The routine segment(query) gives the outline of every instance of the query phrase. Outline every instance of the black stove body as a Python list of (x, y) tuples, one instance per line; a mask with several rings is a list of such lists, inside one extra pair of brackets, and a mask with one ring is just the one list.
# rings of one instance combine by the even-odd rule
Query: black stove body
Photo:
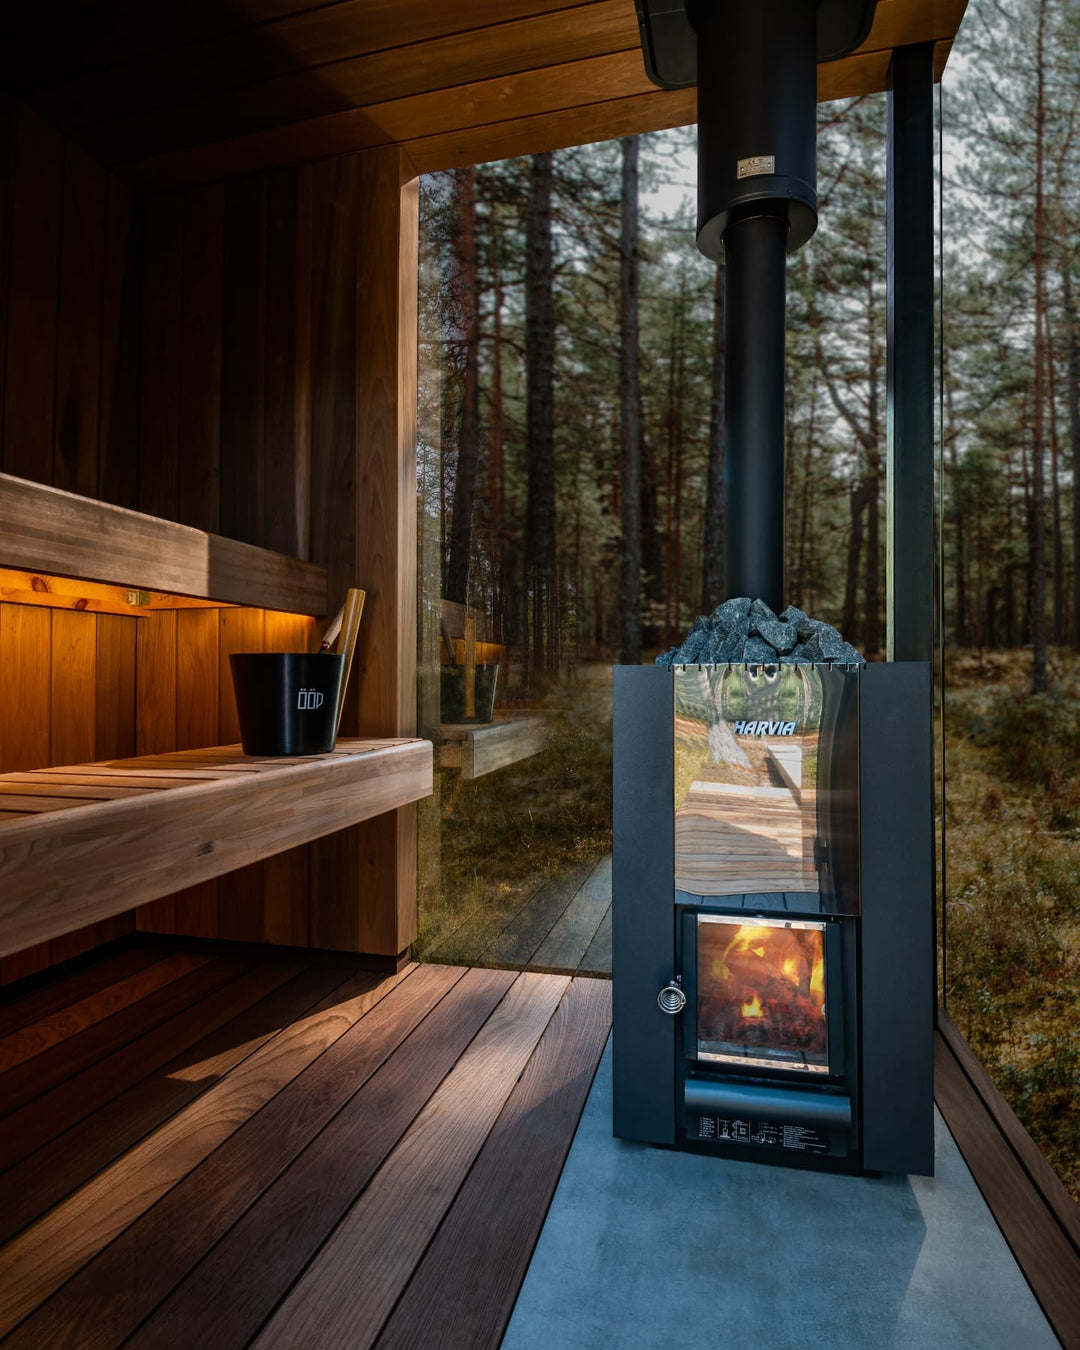
[(615, 669), (614, 782), (614, 1133), (619, 1137), (698, 1151), (837, 1170), (933, 1174), (932, 1060), (934, 949), (930, 674), (927, 665), (898, 663), (843, 667), (825, 665), (621, 667)]

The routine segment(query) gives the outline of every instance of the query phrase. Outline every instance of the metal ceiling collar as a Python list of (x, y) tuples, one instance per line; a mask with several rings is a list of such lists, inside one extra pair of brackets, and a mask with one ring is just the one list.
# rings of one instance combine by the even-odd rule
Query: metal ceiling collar
[[(686, 0), (635, 0), (646, 72), (653, 83), (664, 89), (680, 89), (695, 85), (697, 80), (697, 39), (686, 13)], [(866, 40), (873, 22), (876, 0), (817, 0), (817, 44), (816, 59), (818, 63), (836, 60), (848, 55)], [(723, 4), (725, 0), (702, 0), (703, 3)]]

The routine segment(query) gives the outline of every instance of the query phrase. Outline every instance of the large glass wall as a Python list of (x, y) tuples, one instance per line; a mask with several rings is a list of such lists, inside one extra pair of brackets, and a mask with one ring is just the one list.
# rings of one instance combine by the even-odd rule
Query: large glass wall
[(1080, 285), (1080, 10), (1064, 0), (971, 0), (941, 88), (944, 227), (944, 320), (941, 459), (944, 817), (942, 949), (943, 1000), (949, 1013), (1074, 1195), (1080, 1198), (1080, 603), (1080, 509), (1075, 472), (1080, 454), (1077, 295)]

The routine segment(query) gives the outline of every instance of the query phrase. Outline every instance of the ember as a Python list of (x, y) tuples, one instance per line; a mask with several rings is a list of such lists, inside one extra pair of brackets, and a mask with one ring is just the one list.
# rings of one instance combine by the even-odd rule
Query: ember
[(792, 927), (772, 925), (702, 922), (698, 934), (698, 1035), (715, 1054), (725, 1048), (765, 1050), (781, 1055), (795, 1054), (814, 1059), (826, 1058), (824, 991), (824, 942), (821, 927)]

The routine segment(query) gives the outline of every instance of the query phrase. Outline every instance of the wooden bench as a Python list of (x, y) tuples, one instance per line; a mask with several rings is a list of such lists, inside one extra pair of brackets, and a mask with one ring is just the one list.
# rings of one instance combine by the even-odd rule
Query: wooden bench
[(459, 769), (463, 780), (477, 778), (540, 752), (548, 742), (549, 718), (542, 713), (509, 711), (498, 713), (490, 724), (443, 724), (441, 728), (440, 767)]
[(251, 758), (235, 745), (0, 775), (0, 955), (6, 955), (365, 820), (421, 799), (432, 791), (432, 746), (428, 741), (413, 739), (342, 739), (330, 755), (292, 758)]

